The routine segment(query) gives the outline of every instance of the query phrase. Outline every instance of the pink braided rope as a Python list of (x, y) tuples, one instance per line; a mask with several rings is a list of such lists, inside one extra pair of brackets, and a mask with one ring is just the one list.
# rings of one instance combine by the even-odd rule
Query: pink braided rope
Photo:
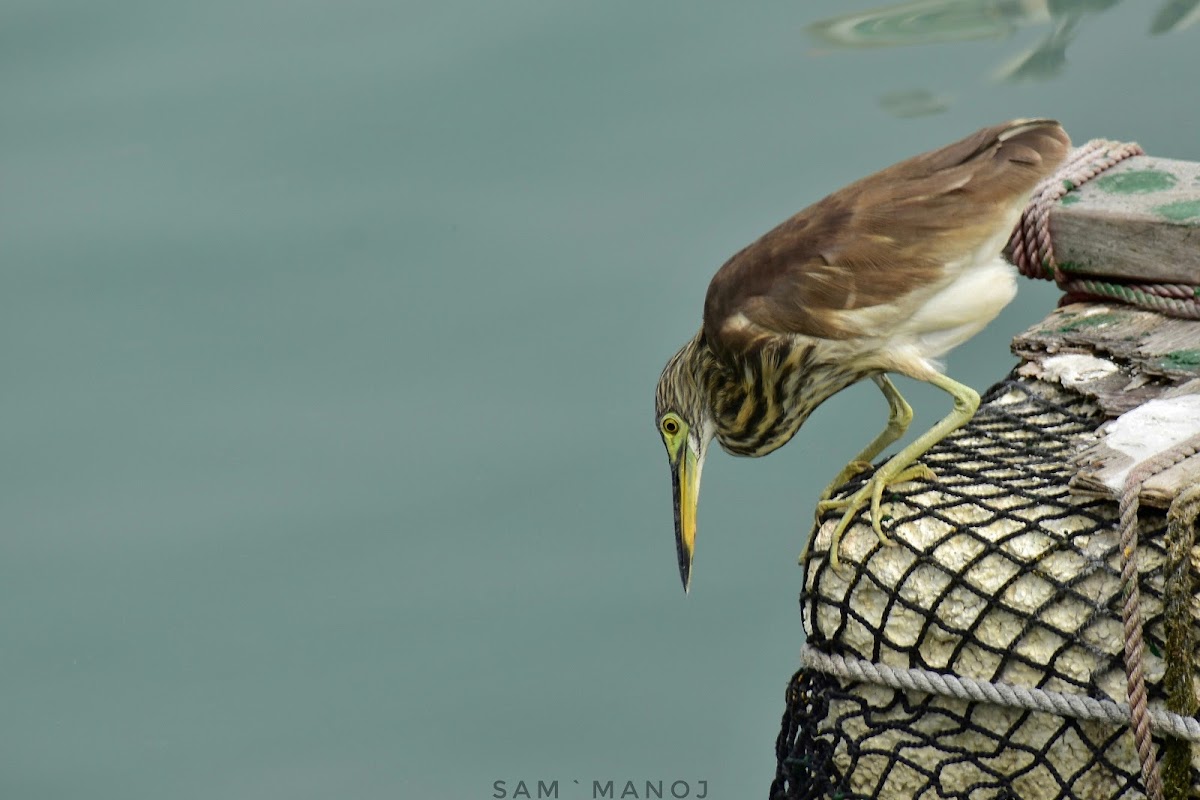
[[(1175, 284), (1125, 284), (1083, 278), (1063, 281), (1060, 285), (1070, 301), (1093, 299), (1108, 299), (1156, 311), (1174, 317), (1189, 319), (1200, 319), (1200, 299), (1196, 294), (1197, 287)], [(1183, 286), (1184, 292), (1174, 292), (1173, 287)]]
[(1185, 299), (1195, 299), (1198, 287), (1186, 284), (1128, 284), (1131, 289), (1163, 297), (1169, 297)]

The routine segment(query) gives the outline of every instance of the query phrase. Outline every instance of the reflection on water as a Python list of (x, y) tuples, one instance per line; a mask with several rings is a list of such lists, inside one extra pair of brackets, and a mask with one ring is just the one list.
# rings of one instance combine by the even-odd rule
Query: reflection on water
[(1019, 53), (1003, 64), (993, 74), (993, 79), (1011, 82), (1034, 80), (1046, 80), (1059, 76), (1066, 64), (1066, 48), (1076, 34), (1079, 22), (1085, 12), (1071, 12), (1056, 19), (1050, 33), (1041, 39), (1032, 47)]
[(1045, 2), (1028, 3), (1017, 0), (914, 0), (912, 2), (859, 12), (819, 21), (809, 27), (809, 32), (824, 44), (845, 48), (889, 47), (1008, 37), (1019, 26), (1045, 23), (1052, 18)]
[[(825, 19), (808, 26), (809, 33), (825, 47), (848, 49), (892, 47), (1008, 38), (1024, 27), (1048, 27), (1050, 31), (1033, 45), (1016, 53), (990, 72), (994, 80), (1008, 82), (1045, 81), (1059, 76), (1066, 66), (1068, 45), (1075, 39), (1087, 17), (1102, 13), (1118, 5), (1122, 0), (917, 0)], [(920, 88), (887, 92), (877, 100), (885, 112), (898, 117), (912, 117), (943, 112), (949, 105), (949, 95)], [(1149, 33), (1156, 35), (1182, 30), (1200, 20), (1200, 0), (1166, 0), (1149, 25)]]
[(1156, 35), (1180, 30), (1200, 21), (1200, 0), (1167, 0), (1154, 19), (1150, 29), (1150, 33)]
[(924, 116), (940, 113), (948, 109), (951, 99), (949, 95), (943, 94), (936, 94), (924, 89), (888, 91), (879, 98), (879, 105), (886, 111), (894, 116), (901, 118), (908, 118)]

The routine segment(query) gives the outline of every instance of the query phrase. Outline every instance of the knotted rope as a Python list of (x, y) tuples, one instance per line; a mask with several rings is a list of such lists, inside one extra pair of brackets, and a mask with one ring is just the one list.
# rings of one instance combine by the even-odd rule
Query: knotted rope
[(1037, 187), (1010, 239), (1009, 256), (1022, 274), (1032, 278), (1051, 279), (1072, 299), (1097, 299), (1112, 300), (1182, 318), (1200, 319), (1200, 286), (1185, 284), (1130, 283), (1089, 276), (1070, 276), (1063, 272), (1055, 257), (1049, 227), (1049, 212), (1062, 197), (1127, 158), (1145, 154), (1138, 144), (1096, 139), (1073, 151), (1062, 167)]

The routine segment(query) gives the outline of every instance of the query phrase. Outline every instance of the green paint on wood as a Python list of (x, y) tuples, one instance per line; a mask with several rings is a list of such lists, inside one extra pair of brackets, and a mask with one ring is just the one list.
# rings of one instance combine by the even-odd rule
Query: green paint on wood
[(1080, 198), (1078, 194), (1071, 193), (1062, 197), (1060, 201), (1061, 205), (1071, 205), (1080, 201)]
[(1118, 321), (1118, 315), (1110, 313), (1100, 313), (1078, 318), (1066, 323), (1057, 329), (1059, 333), (1064, 333), (1073, 332), (1085, 328), (1096, 327)]
[(1109, 175), (1096, 179), (1093, 183), (1101, 190), (1115, 194), (1146, 194), (1165, 190), (1174, 187), (1177, 181), (1174, 175), (1165, 171), (1147, 169)]
[(1200, 370), (1200, 349), (1181, 349), (1169, 353), (1162, 358), (1159, 363), (1160, 368), (1174, 370), (1182, 370), (1193, 371)]
[(1200, 198), (1191, 200), (1183, 200), (1155, 207), (1154, 211), (1170, 220), (1178, 222), (1196, 218), (1200, 218)]

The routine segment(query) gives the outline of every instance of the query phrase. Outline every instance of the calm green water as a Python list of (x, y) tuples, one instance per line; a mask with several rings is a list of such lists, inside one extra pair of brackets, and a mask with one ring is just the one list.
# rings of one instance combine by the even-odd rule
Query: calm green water
[[(7, 798), (493, 798), (495, 781), (559, 781), (561, 798), (590, 798), (591, 781), (705, 781), (713, 800), (766, 796), (783, 691), (801, 643), (798, 566), (815, 493), (883, 420), (884, 404), (871, 387), (856, 387), (822, 408), (789, 448), (766, 460), (709, 460), (692, 596), (684, 599), (676, 576), (667, 467), (652, 421), (652, 389), (663, 362), (696, 327), (708, 278), (731, 252), (822, 194), (886, 164), (1014, 115), (1057, 115), (1076, 138), (1137, 138), (1153, 154), (1200, 160), (1200, 31), (1191, 2), (1055, 2), (1056, 20), (1037, 2), (968, 2), (914, 3), (925, 16), (811, 28), (872, 2), (729, 4), (606, 2), (59, 2), (6, 3), (0, 162), (3, 350), (0, 600), (0, 796)], [(1053, 287), (1029, 284), (1003, 318), (950, 358), (951, 374), (982, 389), (1009, 370), (1008, 338), (1054, 305)], [(945, 413), (945, 397), (904, 383), (923, 424)]]

